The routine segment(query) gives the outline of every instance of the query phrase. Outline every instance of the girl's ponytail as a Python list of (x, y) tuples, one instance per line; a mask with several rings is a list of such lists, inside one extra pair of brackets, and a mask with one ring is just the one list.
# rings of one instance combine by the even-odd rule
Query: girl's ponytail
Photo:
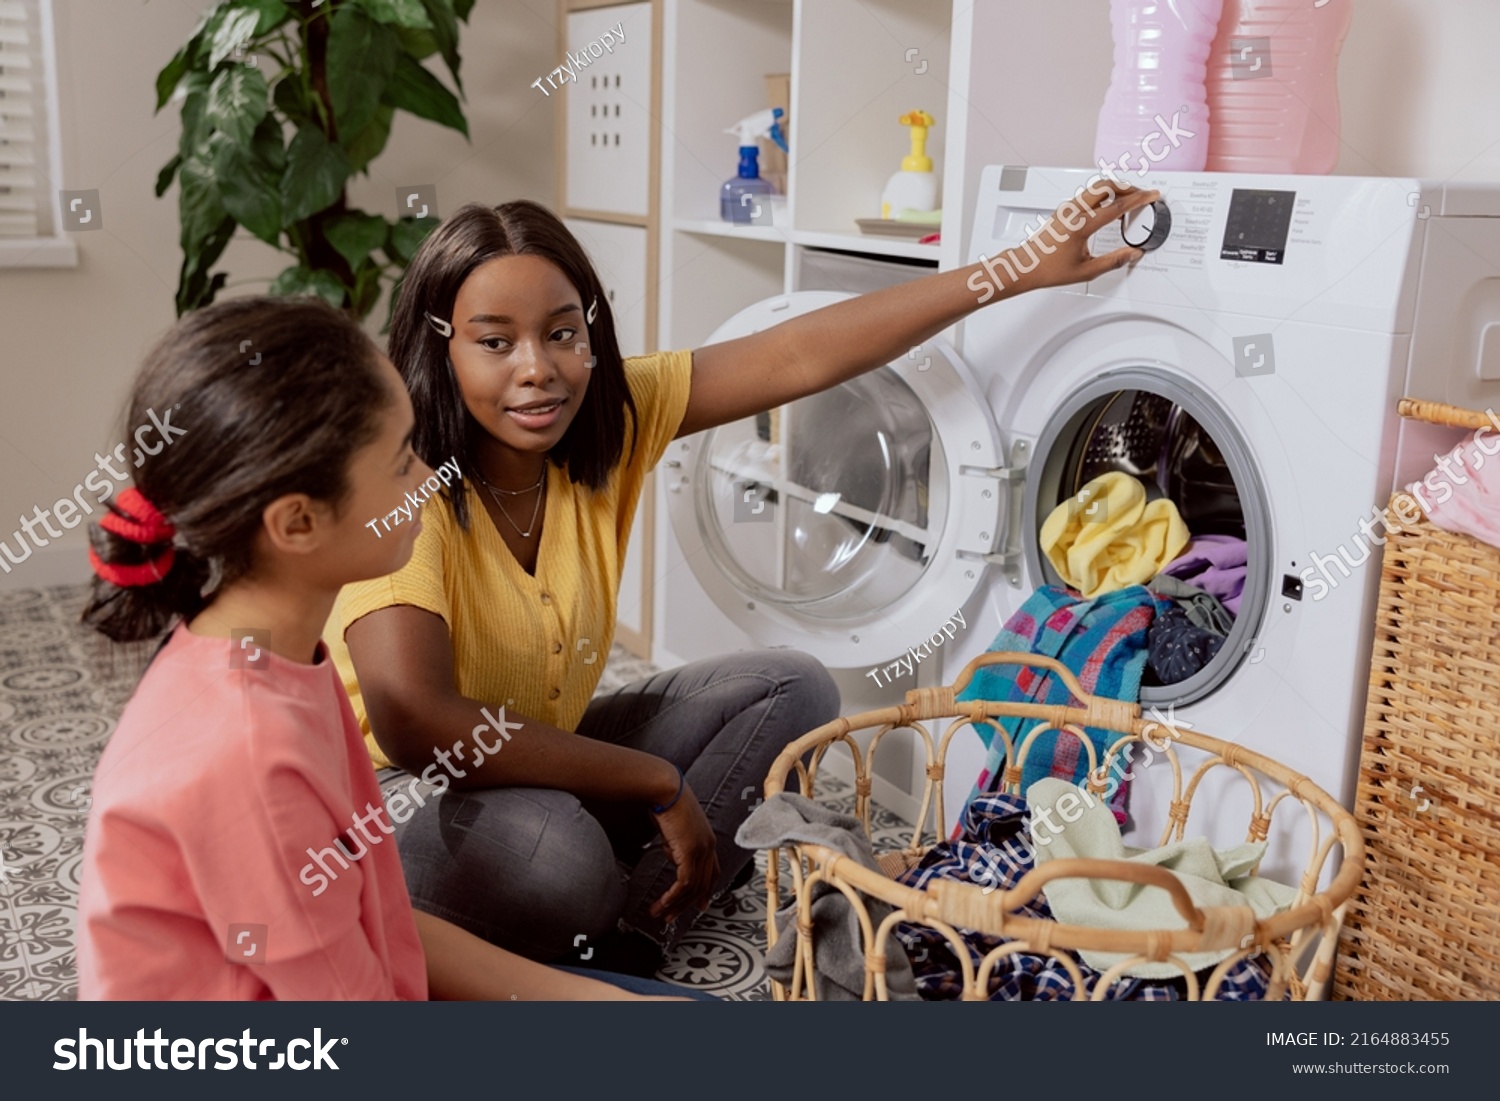
[(98, 525), (91, 525), (90, 562), (94, 569), (93, 598), (84, 619), (115, 642), (139, 641), (157, 637), (179, 617), (192, 619), (205, 605), (203, 590), (209, 578), (209, 565), (185, 548), (174, 546), (175, 527), (133, 486), (120, 493)]
[(183, 316), (148, 354), (132, 391), (127, 425), (153, 425), (164, 441), (137, 453), (132, 485), (108, 503), (108, 511), (91, 530), (95, 591), (82, 619), (116, 642), (149, 640), (202, 611), (222, 587), (251, 574), (265, 508), (283, 495), (301, 493), (341, 511), (350, 491), (348, 468), (353, 455), (376, 437), (386, 410), (394, 399), (378, 350), (353, 318), (317, 299), (256, 296), (227, 299)]

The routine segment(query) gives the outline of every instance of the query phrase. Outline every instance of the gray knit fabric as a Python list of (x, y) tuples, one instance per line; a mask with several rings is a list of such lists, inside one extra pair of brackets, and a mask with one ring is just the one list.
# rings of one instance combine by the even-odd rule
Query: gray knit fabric
[[(872, 849), (857, 818), (832, 811), (799, 794), (780, 793), (758, 806), (736, 832), (736, 840), (742, 847), (759, 850), (788, 846), (795, 841), (827, 846), (872, 870), (878, 870)], [(812, 908), (816, 995), (822, 1001), (861, 1000), (864, 986), (864, 954), (858, 915), (841, 891), (822, 882), (814, 886)], [(796, 941), (796, 901), (777, 913), (778, 942), (767, 953), (764, 970), (774, 979), (788, 985), (792, 978)], [(913, 972), (905, 952), (893, 935), (888, 937), (885, 951), (888, 994), (891, 1000), (919, 1000)], [(877, 927), (892, 910), (884, 902), (865, 896), (872, 927)]]

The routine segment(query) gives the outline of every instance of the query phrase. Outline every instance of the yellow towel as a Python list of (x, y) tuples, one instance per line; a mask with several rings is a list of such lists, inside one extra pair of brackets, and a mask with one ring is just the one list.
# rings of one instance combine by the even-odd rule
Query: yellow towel
[(1063, 580), (1087, 598), (1149, 581), (1181, 553), (1189, 541), (1189, 533), (1173, 501), (1162, 498), (1148, 503), (1146, 490), (1137, 479), (1121, 472), (1111, 472), (1091, 481), (1049, 515), (1040, 530), (1040, 547)]

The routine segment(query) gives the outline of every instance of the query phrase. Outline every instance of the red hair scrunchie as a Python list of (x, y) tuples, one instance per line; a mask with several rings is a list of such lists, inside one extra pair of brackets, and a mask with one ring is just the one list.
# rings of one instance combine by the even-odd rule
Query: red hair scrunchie
[(132, 486), (122, 491), (116, 498), (116, 505), (124, 515), (111, 511), (106, 513), (100, 520), (100, 527), (128, 540), (146, 545), (170, 541), (176, 535), (176, 528), (166, 520), (162, 513), (145, 498), (136, 487)]
[(176, 534), (176, 528), (132, 485), (116, 497), (116, 506), (121, 512), (108, 511), (99, 522), (101, 528), (130, 541), (146, 546), (163, 543), (170, 544), (156, 558), (140, 564), (105, 563), (90, 546), (89, 559), (95, 574), (118, 587), (141, 587), (161, 582), (169, 572), (175, 559), (175, 548), (170, 543)]
[(96, 574), (109, 583), (122, 588), (148, 586), (164, 580), (171, 568), (175, 558), (175, 547), (169, 546), (164, 553), (153, 560), (141, 564), (125, 565), (104, 562), (91, 547), (89, 551), (90, 562)]

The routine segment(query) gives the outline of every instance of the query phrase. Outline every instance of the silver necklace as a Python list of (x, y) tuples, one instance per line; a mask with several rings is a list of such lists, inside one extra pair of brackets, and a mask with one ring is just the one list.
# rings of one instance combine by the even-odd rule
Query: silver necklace
[(545, 482), (546, 468), (544, 463), (541, 477), (535, 485), (527, 489), (512, 491), (496, 489), (482, 474), (479, 475), (481, 482), (485, 485), (503, 516), (512, 527), (523, 538), (530, 538), (539, 515), (541, 503), (544, 493), (538, 492), (532, 518), (524, 532), (509, 514), (500, 498), (500, 494), (515, 496), (541, 489)]

